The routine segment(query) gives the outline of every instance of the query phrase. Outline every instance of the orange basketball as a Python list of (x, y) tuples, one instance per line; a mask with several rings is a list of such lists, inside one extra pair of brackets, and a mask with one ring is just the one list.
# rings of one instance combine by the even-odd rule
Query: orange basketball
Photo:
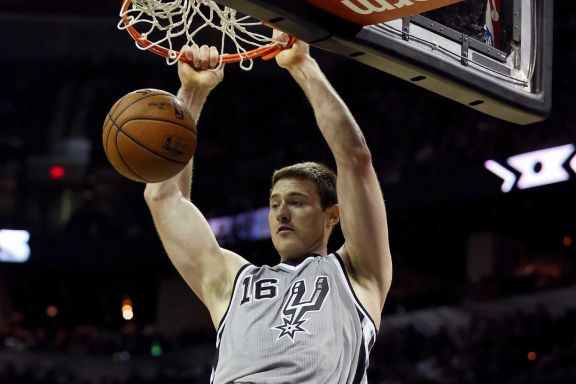
[(105, 153), (112, 166), (122, 175), (134, 181), (145, 183), (153, 183), (166, 180), (178, 174), (186, 165), (192, 157), (196, 148), (196, 138), (197, 134), (194, 120), (183, 104), (176, 96), (164, 91), (153, 89), (144, 89), (132, 92), (119, 99), (113, 106), (105, 119), (102, 136)]

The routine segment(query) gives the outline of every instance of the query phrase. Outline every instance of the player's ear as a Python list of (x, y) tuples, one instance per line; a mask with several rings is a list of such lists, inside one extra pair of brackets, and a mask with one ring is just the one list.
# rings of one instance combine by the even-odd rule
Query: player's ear
[(339, 208), (338, 204), (334, 204), (326, 209), (327, 216), (329, 224), (333, 226), (339, 223)]

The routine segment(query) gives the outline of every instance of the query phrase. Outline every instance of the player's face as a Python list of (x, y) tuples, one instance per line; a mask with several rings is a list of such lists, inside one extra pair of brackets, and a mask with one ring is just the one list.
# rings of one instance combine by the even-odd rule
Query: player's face
[(314, 182), (305, 179), (287, 178), (278, 180), (273, 189), (270, 198), (270, 205), (269, 222), (273, 244), (279, 253), (282, 260), (294, 259), (310, 253), (326, 254), (327, 243), (331, 228), (337, 221), (337, 206), (323, 210), (317, 188)]

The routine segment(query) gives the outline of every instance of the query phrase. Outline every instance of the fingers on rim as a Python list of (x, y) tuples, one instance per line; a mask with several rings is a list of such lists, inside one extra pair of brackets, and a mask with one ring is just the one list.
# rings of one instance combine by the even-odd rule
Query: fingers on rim
[(282, 36), (286, 35), (286, 33), (276, 28), (271, 27), (273, 30), (273, 38), (280, 38)]
[(215, 46), (211, 46), (203, 45), (200, 47), (195, 44), (191, 46), (185, 46), (181, 49), (184, 55), (189, 61), (195, 69), (199, 69), (204, 70), (217, 67), (220, 59), (218, 50)]
[(200, 48), (200, 67), (203, 71), (209, 68), (210, 60), (209, 53), (210, 55), (210, 50), (208, 46), (203, 44)]
[(181, 51), (186, 59), (190, 61), (193, 60), (194, 53), (193, 46), (189, 46), (185, 45), (181, 48)]
[(211, 46), (209, 50), (209, 62), (210, 68), (216, 68), (219, 63), (219, 56), (217, 48), (215, 46)]
[(195, 44), (191, 47), (192, 53), (192, 61), (193, 65), (195, 68), (199, 68), (201, 67), (200, 48)]
[(287, 34), (283, 32), (275, 30), (275, 33), (273, 37), (276, 43), (282, 46), (286, 46), (289, 42), (290, 40), (290, 36)]

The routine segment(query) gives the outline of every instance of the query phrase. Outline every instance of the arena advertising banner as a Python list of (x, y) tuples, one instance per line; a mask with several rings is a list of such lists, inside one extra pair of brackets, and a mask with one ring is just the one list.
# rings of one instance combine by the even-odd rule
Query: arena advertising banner
[(397, 19), (429, 11), (462, 1), (463, 0), (327, 0), (308, 0), (309, 3), (317, 7), (344, 19), (360, 25), (369, 25)]
[(573, 177), (568, 170), (569, 167), (576, 175), (576, 146), (572, 144), (558, 146), (534, 151), (515, 155), (508, 158), (504, 165), (494, 160), (487, 160), (483, 166), (502, 180), (501, 191), (505, 193), (511, 192), (515, 187), (518, 189), (526, 189), (568, 181)]

